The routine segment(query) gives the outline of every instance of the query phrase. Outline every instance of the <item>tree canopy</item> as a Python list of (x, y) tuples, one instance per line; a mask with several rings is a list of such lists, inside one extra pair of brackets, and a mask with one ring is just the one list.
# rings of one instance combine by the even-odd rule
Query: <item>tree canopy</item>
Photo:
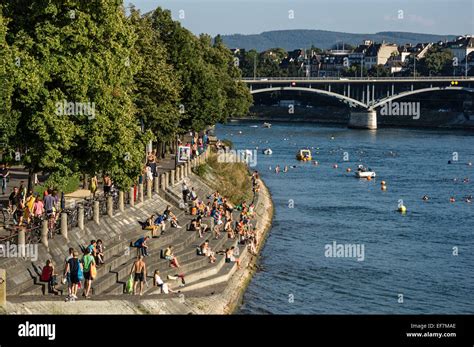
[(149, 140), (168, 141), (177, 134), (189, 131), (200, 131), (229, 117), (246, 114), (251, 103), (249, 90), (240, 82), (240, 70), (234, 66), (232, 53), (221, 44), (214, 44), (208, 35), (195, 36), (171, 18), (170, 12), (158, 8), (147, 16), (132, 7), (128, 17), (121, 0), (60, 1), (39, 0), (32, 3), (24, 0), (0, 1), (0, 78), (2, 82), (0, 97), (0, 142), (4, 148), (19, 150), (22, 155), (21, 160), (31, 173), (43, 171), (49, 174), (50, 183), (60, 186), (68, 176), (80, 174), (108, 173), (120, 188), (127, 189), (140, 173), (145, 155), (145, 145)]

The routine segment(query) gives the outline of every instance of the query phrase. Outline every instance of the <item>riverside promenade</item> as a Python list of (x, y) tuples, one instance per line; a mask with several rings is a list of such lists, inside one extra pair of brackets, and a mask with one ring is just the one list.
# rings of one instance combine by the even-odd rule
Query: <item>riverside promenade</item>
[[(93, 209), (97, 213), (91, 220), (65, 230), (61, 229), (59, 235), (38, 245), (38, 257), (35, 261), (25, 258), (0, 258), (0, 269), (7, 269), (6, 281), (7, 301), (3, 308), (4, 313), (11, 314), (183, 314), (233, 313), (253, 273), (257, 256), (251, 255), (246, 244), (240, 244), (234, 239), (228, 239), (225, 233), (218, 239), (212, 239), (212, 234), (207, 232), (201, 240), (197, 232), (188, 230), (189, 225), (194, 216), (190, 215), (190, 210), (181, 202), (181, 185), (184, 181), (197, 192), (198, 198), (205, 202), (216, 189), (207, 185), (202, 179), (193, 173), (192, 169), (204, 164), (210, 153), (210, 149), (197, 158), (174, 169), (174, 161), (162, 162), (158, 178), (138, 188), (137, 201), (133, 201), (123, 192), (117, 205), (108, 200), (104, 209)], [(60, 294), (55, 295), (47, 293), (47, 284), (40, 281), (39, 276), (47, 259), (53, 259), (60, 274), (69, 247), (87, 246), (91, 239), (103, 239), (105, 246), (105, 265), (99, 268), (97, 277), (92, 286), (92, 296), (90, 300), (80, 299), (73, 303), (63, 301), (68, 289), (62, 285), (56, 286)], [(151, 239), (149, 243), (150, 256), (145, 258), (148, 269), (148, 276), (143, 297), (124, 294), (124, 288), (131, 267), (136, 255), (136, 249), (130, 247), (130, 243), (150, 232), (141, 229), (137, 221), (143, 221), (152, 214), (161, 214), (169, 204), (183, 228), (179, 229), (172, 228), (167, 224), (165, 233), (160, 237)], [(259, 237), (258, 251), (262, 247), (266, 235), (271, 225), (273, 207), (268, 190), (261, 181), (261, 190), (255, 200), (256, 217), (252, 220)], [(217, 254), (215, 263), (209, 263), (208, 258), (196, 254), (196, 249), (205, 239), (209, 239), (213, 251), (220, 251), (234, 246), (238, 251), (242, 269), (237, 269), (237, 263), (226, 263), (223, 254)], [(158, 287), (153, 287), (152, 275), (155, 270), (159, 270), (162, 277), (176, 293), (163, 295)], [(170, 244), (182, 267), (178, 269), (169, 266), (168, 261), (161, 258), (160, 252)], [(176, 275), (184, 275), (186, 283), (174, 279)], [(203, 223), (211, 225), (209, 218), (204, 218)]]

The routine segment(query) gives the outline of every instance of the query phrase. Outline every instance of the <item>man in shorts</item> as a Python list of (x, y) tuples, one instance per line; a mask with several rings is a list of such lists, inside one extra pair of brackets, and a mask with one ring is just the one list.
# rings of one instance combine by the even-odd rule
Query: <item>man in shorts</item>
[(143, 295), (143, 283), (145, 282), (147, 273), (146, 272), (146, 265), (143, 259), (143, 255), (139, 255), (133, 265), (130, 272), (130, 275), (132, 275), (134, 280), (133, 289), (133, 294), (136, 295), (137, 291), (137, 287), (139, 283), (140, 285), (140, 296)]

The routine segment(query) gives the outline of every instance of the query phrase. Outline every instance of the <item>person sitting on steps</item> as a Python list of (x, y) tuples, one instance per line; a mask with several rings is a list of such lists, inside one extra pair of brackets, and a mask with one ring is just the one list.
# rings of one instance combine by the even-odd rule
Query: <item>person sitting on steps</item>
[(181, 227), (179, 224), (175, 215), (171, 210), (171, 206), (169, 204), (166, 209), (163, 213), (163, 217), (167, 220), (169, 220), (172, 227), (180, 229)]
[(209, 262), (211, 263), (215, 263), (216, 260), (214, 251), (213, 253), (209, 244), (209, 240), (207, 240), (202, 244), (200, 246), (202, 256), (203, 255), (209, 257)]
[(161, 293), (167, 294), (171, 293), (175, 293), (177, 292), (173, 290), (168, 287), (170, 286), (161, 279), (159, 270), (155, 270), (154, 275), (154, 280), (153, 285), (156, 286), (160, 287), (161, 291)]
[(156, 233), (158, 229), (158, 227), (159, 226), (155, 225), (155, 215), (151, 215), (146, 221), (146, 225), (144, 228), (144, 230), (150, 230), (151, 232), (151, 238), (156, 237)]
[(136, 247), (137, 249), (137, 253), (143, 255), (143, 256), (147, 256), (149, 255), (147, 249), (148, 247), (146, 243), (149, 238), (149, 236), (146, 236), (142, 237), (133, 243), (133, 247)]
[(235, 257), (234, 254), (235, 248), (233, 245), (232, 247), (227, 249), (225, 253), (225, 262), (228, 263), (234, 262), (238, 264), (237, 265), (238, 269), (240, 269), (240, 259)]
[(55, 272), (55, 268), (52, 260), (48, 259), (45, 266), (43, 267), (41, 277), (41, 281), (49, 283), (48, 284), (48, 292), (51, 293), (58, 295), (56, 294), (60, 293), (56, 290), (55, 286), (57, 285), (57, 275)]
[(180, 266), (178, 261), (176, 257), (173, 253), (172, 250), (172, 245), (168, 246), (164, 252), (164, 258), (170, 262), (169, 265), (175, 267), (179, 268)]

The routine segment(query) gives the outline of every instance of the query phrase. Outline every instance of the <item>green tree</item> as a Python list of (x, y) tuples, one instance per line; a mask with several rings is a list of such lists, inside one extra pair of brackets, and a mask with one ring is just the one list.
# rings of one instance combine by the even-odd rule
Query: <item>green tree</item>
[(230, 50), (223, 44), (222, 40), (215, 40), (214, 45), (212, 48), (216, 57), (214, 62), (218, 68), (218, 81), (225, 97), (224, 104), (222, 112), (223, 116), (219, 121), (224, 121), (229, 117), (235, 117), (244, 116), (248, 114), (250, 106), (252, 105), (253, 99), (248, 88), (241, 80), (241, 72), (238, 66), (240, 64), (238, 60), (235, 60)]
[(391, 76), (391, 73), (390, 68), (388, 68), (383, 65), (374, 65), (367, 71), (368, 75), (368, 76), (377, 77), (387, 77)]
[(441, 48), (437, 47), (431, 47), (428, 51), (425, 57), (418, 62), (417, 69), (423, 75), (447, 75), (452, 74), (453, 69), (452, 62), (453, 56), (452, 52), (448, 49)]
[[(127, 64), (135, 39), (132, 29), (127, 23), (122, 6), (114, 0), (70, 1), (63, 2), (44, 0), (38, 0), (28, 7), (21, 1), (8, 3), (5, 10), (8, 16), (15, 19), (12, 23), (7, 38), (19, 52), (21, 74), (13, 95), (12, 108), (20, 114), (16, 130), (15, 141), (24, 148), (24, 163), (31, 173), (43, 171), (50, 173), (50, 182), (58, 186), (64, 185), (67, 178), (79, 172), (91, 173), (107, 171), (121, 188), (128, 187), (141, 168), (140, 160), (145, 152), (131, 96), (136, 65)], [(57, 106), (65, 102), (73, 105), (88, 103), (92, 106), (88, 113), (62, 110)]]
[(181, 27), (180, 23), (173, 21), (169, 11), (157, 8), (152, 15), (154, 29), (160, 33), (160, 39), (168, 51), (168, 63), (173, 65), (183, 88), (181, 94), (184, 110), (178, 131), (184, 132), (190, 130), (201, 131), (207, 126), (223, 120), (224, 94), (220, 87), (218, 79), (219, 75), (217, 66), (212, 65), (216, 62), (216, 58), (212, 51), (211, 38), (205, 34), (198, 39), (189, 31)]
[(170, 140), (175, 133), (176, 125), (180, 120), (179, 105), (181, 88), (179, 80), (173, 67), (166, 62), (168, 53), (160, 41), (159, 33), (152, 27), (152, 18), (149, 16), (141, 16), (139, 11), (132, 8), (129, 19), (134, 28), (138, 38), (135, 45), (133, 55), (137, 57), (141, 58), (140, 67), (135, 77), (136, 88), (135, 97), (135, 103), (137, 107), (138, 117), (143, 120), (146, 129), (150, 130), (155, 139), (162, 141)]
[(14, 74), (13, 76), (14, 65), (13, 63), (14, 59), (11, 47), (6, 43), (7, 21), (3, 14), (2, 8), (0, 5), (0, 84), (1, 88), (0, 93), (0, 153), (6, 154), (9, 148), (9, 138), (14, 137), (15, 127), (15, 118), (11, 114), (11, 97), (13, 92)]

